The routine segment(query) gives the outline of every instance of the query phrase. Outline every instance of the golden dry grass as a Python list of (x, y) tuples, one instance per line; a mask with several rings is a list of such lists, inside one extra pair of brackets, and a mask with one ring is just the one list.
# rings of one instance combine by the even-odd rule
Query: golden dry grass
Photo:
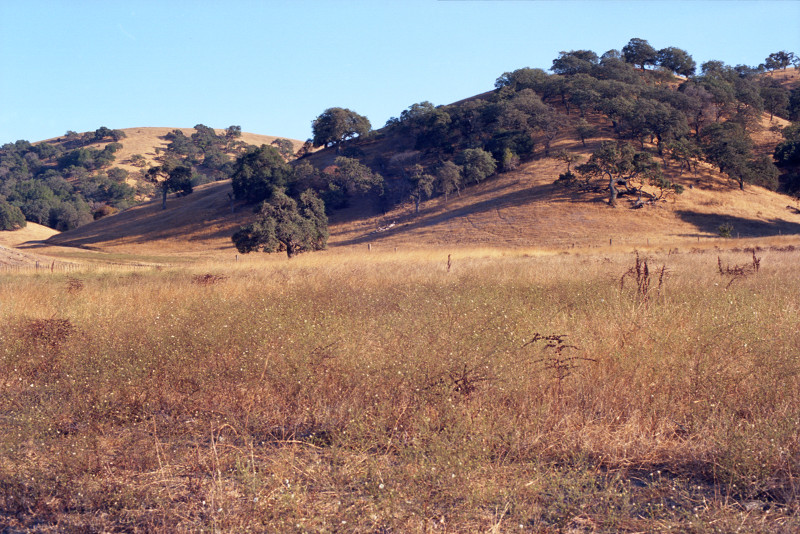
[[(799, 250), (785, 246), (771, 250), (649, 254), (649, 287), (628, 270), (635, 265), (631, 253), (539, 254), (520, 249), (461, 249), (449, 255), (434, 250), (353, 252), (342, 249), (286, 260), (260, 254), (224, 263), (208, 261), (181, 268), (128, 271), (93, 269), (62, 275), (2, 275), (0, 284), (0, 474), (0, 526), (44, 532), (84, 531), (481, 532), (795, 532), (799, 527), (800, 426), (797, 300)], [(718, 272), (718, 257), (724, 266), (743, 266), (749, 273), (736, 277)], [(549, 348), (535, 334), (567, 336)], [(760, 261), (758, 273), (752, 269), (754, 252)]]
[[(551, 249), (592, 248), (623, 244), (630, 250), (635, 247), (695, 247), (718, 242), (718, 227), (725, 222), (733, 225), (733, 237), (762, 238), (800, 233), (800, 217), (791, 198), (754, 186), (747, 186), (743, 191), (708, 165), (701, 165), (699, 173), (670, 177), (687, 188), (684, 193), (639, 210), (607, 207), (603, 194), (577, 194), (552, 184), (565, 167), (554, 158), (544, 158), (466, 190), (459, 196), (452, 195), (446, 204), (441, 196), (424, 203), (419, 214), (414, 214), (410, 204), (400, 206), (384, 214), (374, 215), (357, 201), (352, 208), (337, 212), (331, 217), (330, 248), (348, 247), (384, 249), (470, 247), (476, 246)], [(253, 218), (252, 208), (239, 203), (231, 214), (229, 181), (203, 185), (187, 197), (169, 199), (167, 210), (161, 210), (159, 202), (151, 202), (51, 238), (47, 245), (71, 245), (131, 254), (236, 255), (229, 236), (242, 224)], [(566, 137), (555, 142), (554, 150), (566, 149), (587, 157), (598, 140), (584, 148), (577, 142)]]

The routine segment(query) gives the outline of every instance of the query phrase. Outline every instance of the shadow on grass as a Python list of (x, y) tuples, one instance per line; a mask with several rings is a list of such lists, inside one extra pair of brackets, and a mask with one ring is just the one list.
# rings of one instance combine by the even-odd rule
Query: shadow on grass
[[(440, 199), (433, 199), (422, 205), (419, 213), (398, 218), (396, 227), (380, 232), (373, 232), (335, 243), (338, 246), (356, 245), (380, 241), (412, 230), (444, 224), (451, 220), (481, 215), (485, 213), (523, 206), (545, 198), (550, 203), (565, 203), (578, 201), (584, 203), (605, 203), (605, 196), (587, 195), (553, 184), (546, 184), (512, 189), (519, 186), (519, 181), (496, 183), (484, 182), (481, 190), (468, 189), (463, 194), (462, 199), (467, 199), (471, 196), (496, 195), (491, 198), (464, 205), (455, 209), (441, 208)], [(337, 218), (335, 222), (343, 222)]]
[(732, 225), (732, 236), (745, 237), (762, 237), (792, 234), (800, 234), (800, 223), (793, 222), (780, 219), (762, 220), (739, 217), (722, 214), (710, 214), (684, 210), (680, 210), (675, 213), (684, 221), (694, 225), (701, 232), (717, 235), (720, 225), (727, 224)]

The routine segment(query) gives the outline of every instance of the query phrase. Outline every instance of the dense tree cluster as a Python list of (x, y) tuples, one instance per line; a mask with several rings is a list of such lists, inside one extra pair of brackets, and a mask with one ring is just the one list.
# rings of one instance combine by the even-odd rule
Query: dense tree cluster
[(129, 171), (114, 166), (126, 132), (102, 127), (82, 135), (70, 130), (56, 142), (32, 144), (23, 140), (0, 146), (0, 200), (19, 210), (27, 220), (62, 230), (68, 230), (128, 207), (152, 194), (154, 185), (165, 204), (167, 193), (188, 194), (199, 183), (229, 178), (234, 169), (230, 154), (240, 154), (248, 145), (240, 141), (242, 127), (232, 126), (219, 135), (211, 128), (198, 124), (190, 137), (178, 129), (167, 134), (168, 147), (159, 150), (158, 165), (150, 166), (142, 155), (131, 156), (130, 163), (140, 168), (136, 187), (128, 184)]
[(272, 252), (285, 251), (290, 258), (299, 253), (310, 250), (319, 250), (325, 247), (327, 242), (327, 217), (325, 213), (325, 204), (313, 188), (317, 183), (318, 172), (312, 167), (303, 164), (292, 168), (285, 162), (277, 148), (271, 146), (251, 147), (237, 159), (232, 177), (232, 185), (234, 197), (256, 205), (257, 220), (240, 228), (231, 238), (241, 254), (256, 251)]
[[(101, 127), (96, 131), (80, 136), (71, 131), (58, 143), (39, 143), (35, 145), (23, 140), (3, 145), (0, 149), (0, 202), (4, 203), (4, 213), (22, 214), (25, 220), (48, 226), (62, 231), (74, 228), (91, 221), (99, 214), (128, 207), (134, 202), (136, 191), (125, 182), (128, 172), (111, 166), (121, 145), (114, 140), (124, 139), (124, 132)], [(102, 150), (85, 146), (90, 143), (111, 139)]]
[(241, 136), (241, 126), (232, 125), (219, 135), (214, 129), (202, 124), (198, 124), (194, 126), (195, 132), (188, 136), (178, 129), (172, 131), (165, 136), (168, 142), (159, 159), (162, 164), (167, 164), (173, 166), (184, 166), (192, 169), (192, 178), (194, 186), (207, 182), (228, 179), (233, 171), (233, 161), (230, 154), (238, 154), (245, 150), (249, 145), (239, 140)]
[[(426, 200), (440, 193), (445, 200), (472, 184), (480, 183), (494, 174), (515, 169), (524, 161), (551, 155), (553, 143), (560, 134), (574, 135), (583, 142), (610, 132), (616, 139), (595, 151), (587, 163), (568, 170), (562, 183), (586, 187), (594, 180), (603, 180), (612, 205), (620, 195), (635, 195), (637, 206), (683, 189), (665, 178), (664, 169), (670, 167), (679, 174), (695, 171), (701, 159), (715, 165), (742, 189), (748, 183), (777, 188), (779, 171), (770, 159), (756, 156), (749, 133), (763, 112), (788, 119), (800, 116), (800, 94), (761, 74), (770, 69), (786, 68), (796, 57), (789, 52), (771, 54), (764, 65), (731, 67), (719, 61), (704, 62), (699, 69), (688, 51), (672, 46), (657, 49), (644, 39), (634, 37), (620, 50), (608, 50), (601, 55), (591, 50), (561, 51), (549, 71), (527, 67), (504, 73), (495, 82), (495, 91), (451, 105), (437, 106), (425, 100), (411, 105), (377, 132), (370, 132), (369, 120), (350, 109), (328, 108), (311, 124), (315, 136), (306, 145), (335, 147), (338, 157), (332, 166), (319, 170), (301, 160), (292, 169), (288, 189), (296, 193), (306, 187), (316, 190), (329, 210), (344, 206), (353, 195), (379, 194), (385, 207), (411, 200), (417, 213)], [(365, 159), (363, 148), (382, 139), (392, 139), (392, 150)], [(659, 195), (645, 194), (642, 185), (656, 186)], [(790, 140), (778, 155), (793, 154)], [(567, 154), (568, 166), (575, 160)], [(378, 169), (381, 178), (371, 178)]]

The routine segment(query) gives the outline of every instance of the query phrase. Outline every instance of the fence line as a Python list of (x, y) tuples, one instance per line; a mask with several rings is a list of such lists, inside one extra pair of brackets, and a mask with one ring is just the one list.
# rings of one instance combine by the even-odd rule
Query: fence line
[(167, 267), (169, 265), (136, 264), (118, 263), (85, 264), (58, 262), (45, 262), (41, 261), (34, 263), (18, 264), (12, 265), (8, 264), (0, 265), (0, 274), (18, 274), (39, 273), (43, 274), (52, 273), (67, 273), (94, 270), (108, 270), (127, 271), (141, 269), (157, 269)]

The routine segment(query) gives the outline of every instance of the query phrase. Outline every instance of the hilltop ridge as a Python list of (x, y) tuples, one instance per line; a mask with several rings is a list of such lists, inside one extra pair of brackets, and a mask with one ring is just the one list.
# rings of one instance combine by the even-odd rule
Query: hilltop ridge
[[(175, 253), (207, 251), (234, 252), (231, 234), (256, 218), (251, 204), (278, 190), (294, 196), (311, 187), (327, 205), (331, 248), (370, 245), (392, 247), (488, 246), (558, 248), (591, 247), (601, 243), (684, 243), (726, 235), (734, 237), (763, 237), (800, 233), (800, 207), (792, 197), (774, 191), (792, 192), (799, 185), (791, 160), (778, 170), (772, 156), (791, 128), (788, 118), (799, 111), (780, 101), (800, 91), (800, 74), (796, 69), (732, 68), (719, 61), (702, 64), (702, 75), (685, 75), (695, 68), (676, 48), (668, 51), (684, 63), (648, 69), (629, 49), (600, 56), (590, 51), (561, 52), (549, 73), (526, 67), (499, 76), (493, 90), (444, 106), (416, 102), (378, 130), (370, 130), (368, 120), (349, 109), (329, 108), (313, 122), (314, 138), (304, 142), (232, 130), (214, 130), (198, 124), (194, 129), (132, 128), (121, 131), (98, 130), (96, 144), (103, 145), (105, 135), (121, 137), (114, 165), (134, 184), (137, 176), (151, 182), (153, 170), (163, 177), (182, 164), (192, 172), (193, 190), (168, 189), (165, 180), (157, 183), (170, 198), (165, 210), (156, 202), (145, 202), (53, 236), (36, 247), (68, 246), (102, 250), (161, 250)], [(236, 187), (237, 172), (261, 188), (259, 195), (243, 195)], [(241, 162), (250, 145), (270, 147), (244, 168)], [(626, 47), (642, 46), (642, 40), (633, 39)], [(342, 120), (359, 125), (351, 132)], [(86, 157), (103, 157), (99, 148)]]

